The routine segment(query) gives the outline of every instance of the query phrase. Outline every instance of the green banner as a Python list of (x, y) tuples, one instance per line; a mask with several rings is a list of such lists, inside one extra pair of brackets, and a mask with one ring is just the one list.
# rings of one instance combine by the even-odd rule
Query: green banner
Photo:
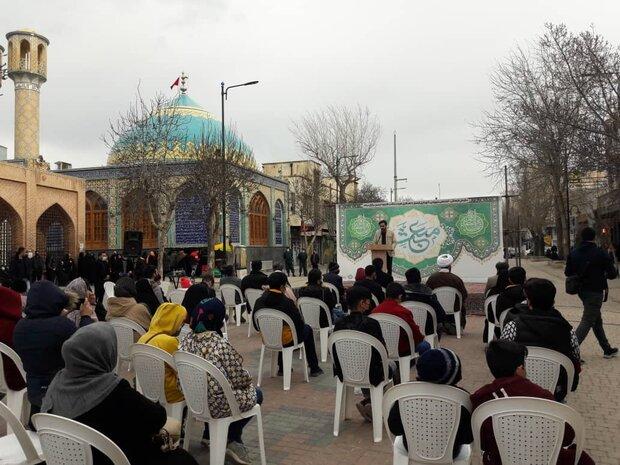
[(436, 271), (436, 257), (447, 252), (457, 259), (463, 248), (473, 256), (483, 261), (497, 252), (501, 242), (499, 198), (487, 197), (445, 201), (396, 204), (339, 205), (339, 254), (343, 254), (354, 262), (367, 253), (367, 245), (372, 243), (380, 220), (386, 220), (389, 228), (395, 233), (395, 246), (393, 264), (393, 271), (402, 276), (408, 268), (417, 267), (425, 277)]

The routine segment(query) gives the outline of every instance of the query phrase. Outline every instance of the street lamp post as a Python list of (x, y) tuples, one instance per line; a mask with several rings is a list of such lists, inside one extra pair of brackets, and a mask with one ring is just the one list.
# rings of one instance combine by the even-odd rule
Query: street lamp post
[[(222, 179), (225, 179), (226, 164), (225, 143), (225, 101), (227, 97), (228, 90), (232, 88), (258, 84), (259, 81), (252, 81), (244, 83), (225, 87), (225, 83), (221, 81), (221, 141), (222, 171)], [(224, 255), (224, 263), (227, 259), (226, 234), (226, 192), (224, 190), (222, 200), (222, 247)]]

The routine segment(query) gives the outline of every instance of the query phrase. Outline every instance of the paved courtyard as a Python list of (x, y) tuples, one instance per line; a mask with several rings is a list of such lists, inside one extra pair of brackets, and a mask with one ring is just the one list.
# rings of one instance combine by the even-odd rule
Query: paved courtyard
[[(343, 423), (339, 438), (332, 434), (335, 390), (335, 383), (331, 375), (331, 365), (321, 364), (326, 374), (319, 378), (311, 379), (309, 385), (303, 382), (299, 361), (295, 359), (291, 391), (282, 391), (282, 378), (264, 377), (262, 386), (265, 396), (263, 416), (268, 464), (276, 465), (337, 464), (374, 465), (391, 463), (391, 447), (386, 434), (381, 444), (372, 443), (372, 425), (363, 421), (356, 412), (354, 418)], [(586, 423), (586, 447), (598, 465), (618, 465), (620, 461), (620, 445), (616, 439), (620, 426), (620, 408), (617, 398), (620, 381), (620, 359), (604, 360), (592, 333), (582, 346), (582, 356), (586, 361), (578, 390), (570, 396), (569, 403), (584, 416)], [(464, 366), (461, 386), (470, 391), (491, 380), (484, 358), (482, 340), (483, 317), (472, 316), (461, 341), (453, 337), (442, 338), (442, 345), (457, 351)], [(256, 380), (261, 339), (256, 335), (247, 339), (247, 325), (240, 328), (229, 327), (232, 342), (244, 356), (246, 365)], [(620, 279), (612, 284), (611, 300), (604, 307), (605, 328), (611, 341), (620, 344)], [(554, 281), (559, 290), (563, 289), (562, 269), (553, 263), (526, 261), (525, 265), (529, 276), (545, 277)], [(561, 290), (557, 300), (559, 308), (573, 325), (577, 324), (581, 312), (577, 297), (565, 295)], [(247, 444), (256, 451), (255, 462), (259, 462), (255, 423), (251, 423), (246, 430), (245, 439)], [(208, 452), (195, 443), (193, 450), (201, 463), (208, 463)], [(474, 463), (479, 464), (480, 460), (476, 456)]]

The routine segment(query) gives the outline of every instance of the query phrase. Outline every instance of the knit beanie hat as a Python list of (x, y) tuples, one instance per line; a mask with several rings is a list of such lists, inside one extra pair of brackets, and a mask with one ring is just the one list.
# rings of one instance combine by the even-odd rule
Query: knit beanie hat
[(328, 271), (331, 272), (335, 272), (339, 271), (340, 268), (337, 262), (330, 262), (328, 266)]
[(418, 358), (417, 363), (417, 380), (439, 384), (456, 385), (461, 379), (461, 365), (459, 357), (452, 351), (448, 349), (443, 348), (439, 349), (432, 349), (427, 351)]

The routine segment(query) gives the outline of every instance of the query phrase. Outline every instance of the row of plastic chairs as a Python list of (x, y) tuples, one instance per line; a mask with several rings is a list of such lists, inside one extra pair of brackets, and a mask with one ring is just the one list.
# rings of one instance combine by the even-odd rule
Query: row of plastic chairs
[[(400, 384), (388, 390), (383, 397), (382, 410), (386, 429), (393, 444), (393, 465), (425, 464), (432, 463), (466, 465), (471, 463), (471, 445), (463, 445), (457, 457), (452, 457), (457, 430), (461, 419), (462, 407), (472, 413), (471, 426), (474, 433), (474, 449), (481, 453), (480, 433), (484, 422), (490, 418), (502, 464), (555, 465), (562, 447), (565, 425), (570, 425), (575, 432), (575, 465), (580, 458), (584, 440), (584, 423), (582, 417), (572, 408), (560, 403), (544, 399), (525, 397), (500, 398), (486, 402), (473, 411), (468, 392), (455, 387), (421, 382)], [(388, 414), (397, 403), (407, 442), (405, 449), (402, 435), (394, 438), (388, 426)]]
[[(334, 435), (338, 436), (341, 422), (353, 411), (354, 388), (365, 388), (370, 390), (372, 406), (373, 428), (373, 437), (375, 442), (380, 442), (382, 438), (381, 425), (381, 411), (379, 406), (383, 397), (384, 387), (393, 383), (387, 366), (390, 358), (384, 345), (377, 339), (367, 334), (352, 330), (341, 330), (333, 333), (329, 339), (329, 345), (332, 356), (336, 350), (342, 373), (342, 381), (336, 377), (336, 401), (334, 419)], [(536, 347), (528, 347), (528, 354), (526, 361), (529, 379), (534, 383), (551, 392), (555, 391), (560, 375), (561, 366), (566, 370), (568, 377), (568, 386), (572, 385), (574, 370), (572, 363), (566, 356), (553, 350)], [(377, 387), (370, 383), (369, 372), (371, 358), (373, 350), (377, 352), (381, 359), (383, 370), (383, 381)]]

